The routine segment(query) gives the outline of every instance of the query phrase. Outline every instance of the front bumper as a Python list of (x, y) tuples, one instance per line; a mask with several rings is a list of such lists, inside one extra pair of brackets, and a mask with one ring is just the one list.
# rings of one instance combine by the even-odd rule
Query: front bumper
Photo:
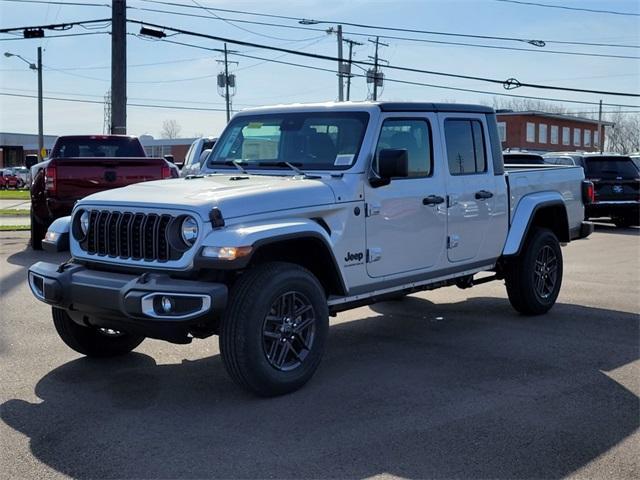
[(58, 265), (45, 262), (38, 262), (29, 268), (28, 283), (35, 297), (48, 304), (64, 309), (75, 322), (85, 326), (112, 328), (155, 338), (183, 343), (194, 326), (216, 322), (226, 306), (228, 290), (224, 284), (175, 279), (165, 274), (146, 273), (141, 275), (126, 274), (93, 270), (77, 263)]

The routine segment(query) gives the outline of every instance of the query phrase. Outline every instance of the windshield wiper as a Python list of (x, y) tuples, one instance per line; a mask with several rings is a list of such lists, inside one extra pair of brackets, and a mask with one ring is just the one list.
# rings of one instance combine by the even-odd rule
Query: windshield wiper
[(244, 174), (249, 174), (246, 170), (246, 169), (242, 167), (242, 163), (247, 164), (248, 162), (241, 160), (228, 160), (223, 163), (226, 165), (232, 165), (234, 166)]
[(278, 161), (274, 162), (259, 162), (258, 165), (261, 166), (268, 166), (285, 167), (285, 166), (294, 171), (297, 175), (301, 176), (306, 179), (316, 179), (322, 177), (315, 175), (311, 175), (298, 168), (299, 164), (295, 164), (290, 162), (282, 161)]

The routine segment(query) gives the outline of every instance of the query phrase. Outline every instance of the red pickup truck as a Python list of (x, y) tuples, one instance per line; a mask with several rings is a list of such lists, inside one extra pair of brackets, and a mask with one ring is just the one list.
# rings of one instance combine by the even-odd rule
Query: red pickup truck
[(140, 182), (173, 177), (177, 176), (177, 170), (164, 158), (148, 158), (137, 137), (118, 135), (108, 136), (62, 136), (57, 139), (48, 159), (32, 167), (33, 181), (31, 187), (31, 244), (33, 249), (40, 250), (48, 227), (55, 219), (69, 215), (76, 201), (91, 194), (101, 191)]

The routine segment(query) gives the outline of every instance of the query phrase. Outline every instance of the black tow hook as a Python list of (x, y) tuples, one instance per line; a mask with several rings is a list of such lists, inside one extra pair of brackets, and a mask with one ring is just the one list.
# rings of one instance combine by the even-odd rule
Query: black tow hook
[(59, 265), (56, 271), (58, 272), (56, 273), (62, 273), (66, 270), (65, 269), (71, 266), (72, 262), (71, 260), (68, 260)]
[(149, 274), (148, 272), (144, 272), (138, 279), (138, 283), (143, 284), (144, 284), (148, 283), (149, 279)]

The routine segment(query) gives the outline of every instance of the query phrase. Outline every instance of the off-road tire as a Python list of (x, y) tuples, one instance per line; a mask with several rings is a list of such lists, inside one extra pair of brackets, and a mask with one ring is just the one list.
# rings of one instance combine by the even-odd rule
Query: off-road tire
[[(221, 354), (225, 368), (232, 379), (243, 388), (258, 395), (267, 397), (285, 394), (301, 388), (314, 374), (322, 358), (328, 333), (328, 309), (325, 291), (315, 276), (303, 267), (293, 264), (281, 262), (269, 262), (250, 269), (242, 274), (231, 290), (229, 302), (221, 325), (219, 342)], [(313, 340), (300, 365), (289, 371), (283, 371), (276, 368), (267, 357), (263, 334), (267, 319), (275, 301), (291, 292), (304, 296), (312, 308), (314, 331)]]
[[(508, 264), (505, 274), (505, 280), (509, 301), (514, 309), (524, 315), (537, 315), (544, 314), (552, 308), (556, 301), (561, 287), (563, 271), (562, 253), (558, 239), (552, 231), (542, 228), (535, 228), (528, 236), (520, 254)], [(556, 260), (555, 265), (555, 278), (552, 289), (550, 286), (548, 293), (541, 294), (536, 286), (537, 275), (536, 265), (544, 248), (551, 249), (544, 251), (554, 255)]]
[(30, 213), (30, 244), (33, 250), (42, 250), (42, 241), (44, 238), (46, 233), (46, 229), (43, 224), (39, 222), (33, 212), (32, 210)]
[(77, 352), (90, 357), (111, 357), (120, 356), (129, 353), (139, 345), (145, 337), (122, 332), (118, 335), (108, 335), (97, 328), (81, 326), (73, 321), (64, 310), (53, 307), (52, 310), (54, 325), (60, 337), (66, 345)]

